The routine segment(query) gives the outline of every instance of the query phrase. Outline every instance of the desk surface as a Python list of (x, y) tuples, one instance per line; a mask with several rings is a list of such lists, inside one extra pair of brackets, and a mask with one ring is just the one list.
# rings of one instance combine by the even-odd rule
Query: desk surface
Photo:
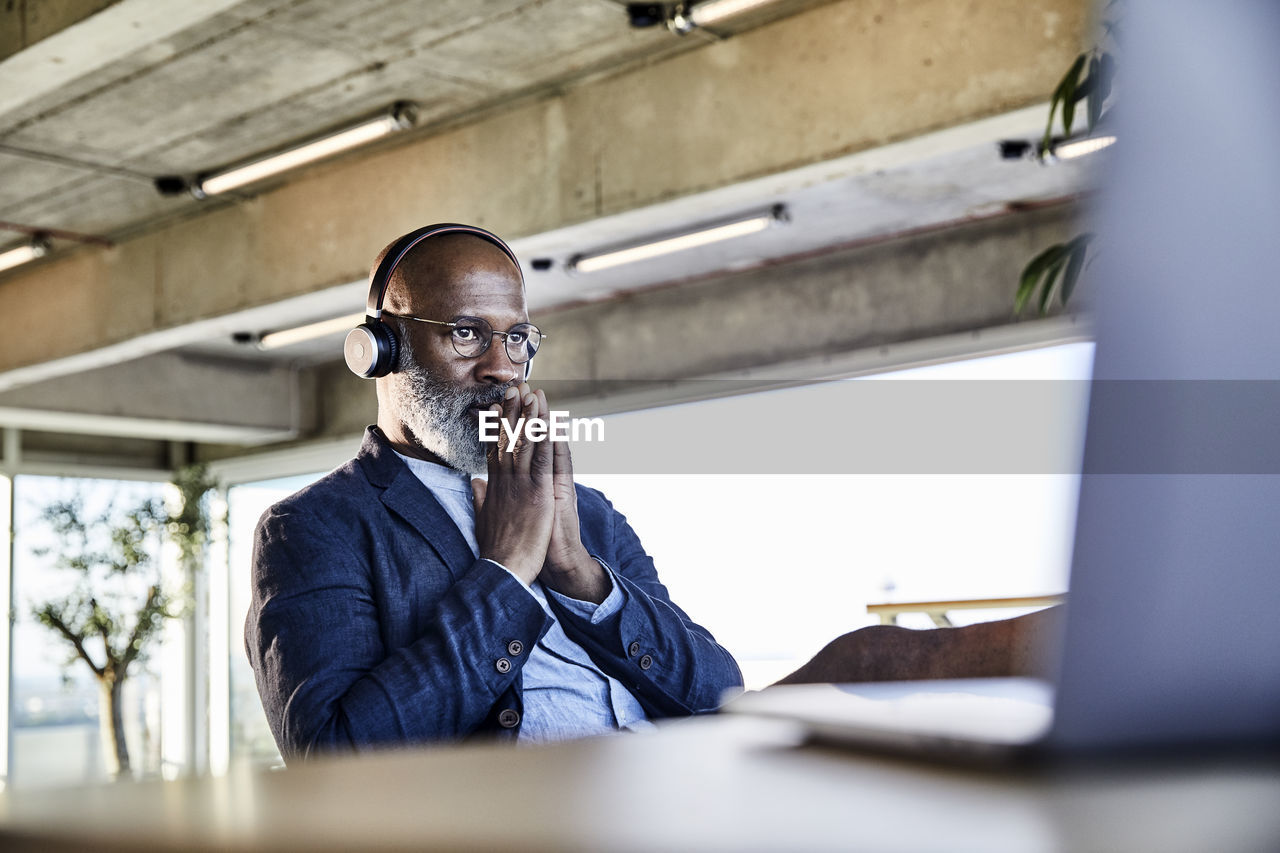
[(224, 777), (122, 784), (54, 791), (10, 791), (0, 797), (0, 847), (7, 849), (169, 849), (727, 850), (967, 850), (1000, 851), (1280, 850), (1280, 762), (1225, 760), (1051, 771), (979, 771), (802, 746), (790, 724), (748, 719), (713, 718), (684, 721), (651, 734), (619, 736), (541, 747), (472, 746), (405, 751), (323, 761), (279, 773), (241, 769)]

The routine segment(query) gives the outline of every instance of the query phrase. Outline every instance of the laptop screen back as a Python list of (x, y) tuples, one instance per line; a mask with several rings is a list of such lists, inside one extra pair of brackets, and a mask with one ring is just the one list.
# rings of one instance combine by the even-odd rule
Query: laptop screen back
[(1213, 4), (1189, 0), (1136, 0), (1124, 6), (1116, 133), (1096, 222), (1098, 258), (1086, 296), (1095, 311), (1098, 335), (1065, 642), (1052, 741), (1066, 747), (1252, 740), (1280, 737), (1280, 313), (1280, 161), (1271, 142), (1280, 137), (1280, 4), (1260, 2)]

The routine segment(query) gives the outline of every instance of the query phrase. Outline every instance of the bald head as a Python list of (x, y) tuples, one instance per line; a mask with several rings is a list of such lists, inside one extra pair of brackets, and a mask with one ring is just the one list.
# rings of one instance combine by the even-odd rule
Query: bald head
[[(481, 236), (465, 233), (445, 233), (423, 239), (405, 254), (393, 271), (386, 289), (384, 308), (393, 313), (416, 313), (422, 301), (432, 301), (430, 295), (442, 289), (448, 289), (476, 274), (496, 275), (514, 279), (523, 295), (523, 278), (520, 270), (501, 248)], [(395, 245), (398, 240), (387, 246), (379, 253), (372, 266), (371, 279)]]

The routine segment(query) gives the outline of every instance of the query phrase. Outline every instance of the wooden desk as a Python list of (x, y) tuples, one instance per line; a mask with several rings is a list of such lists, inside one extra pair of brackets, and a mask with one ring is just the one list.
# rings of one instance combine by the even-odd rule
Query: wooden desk
[(321, 762), (284, 772), (235, 772), (223, 778), (128, 784), (52, 792), (9, 792), (0, 798), (0, 848), (8, 850), (581, 850), (814, 850), (1137, 851), (1280, 850), (1280, 762), (1207, 762), (1051, 772), (981, 772), (798, 746), (790, 724), (748, 719), (716, 718), (687, 721), (648, 735), (620, 736), (540, 748), (482, 747), (441, 748)]

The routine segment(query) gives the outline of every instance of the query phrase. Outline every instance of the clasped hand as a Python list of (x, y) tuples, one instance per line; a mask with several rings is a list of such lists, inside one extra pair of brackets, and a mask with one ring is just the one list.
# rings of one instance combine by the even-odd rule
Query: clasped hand
[(532, 391), (526, 383), (508, 389), (505, 400), (491, 407), (504, 421), (499, 440), (488, 451), (488, 482), (476, 478), (472, 482), (476, 513), (476, 535), (480, 556), (498, 562), (527, 583), (538, 580), (570, 597), (599, 603), (610, 586), (601, 566), (589, 556), (581, 542), (571, 458), (567, 442), (550, 440), (530, 441), (515, 429), (518, 419), (550, 418), (550, 411), (543, 390)]

